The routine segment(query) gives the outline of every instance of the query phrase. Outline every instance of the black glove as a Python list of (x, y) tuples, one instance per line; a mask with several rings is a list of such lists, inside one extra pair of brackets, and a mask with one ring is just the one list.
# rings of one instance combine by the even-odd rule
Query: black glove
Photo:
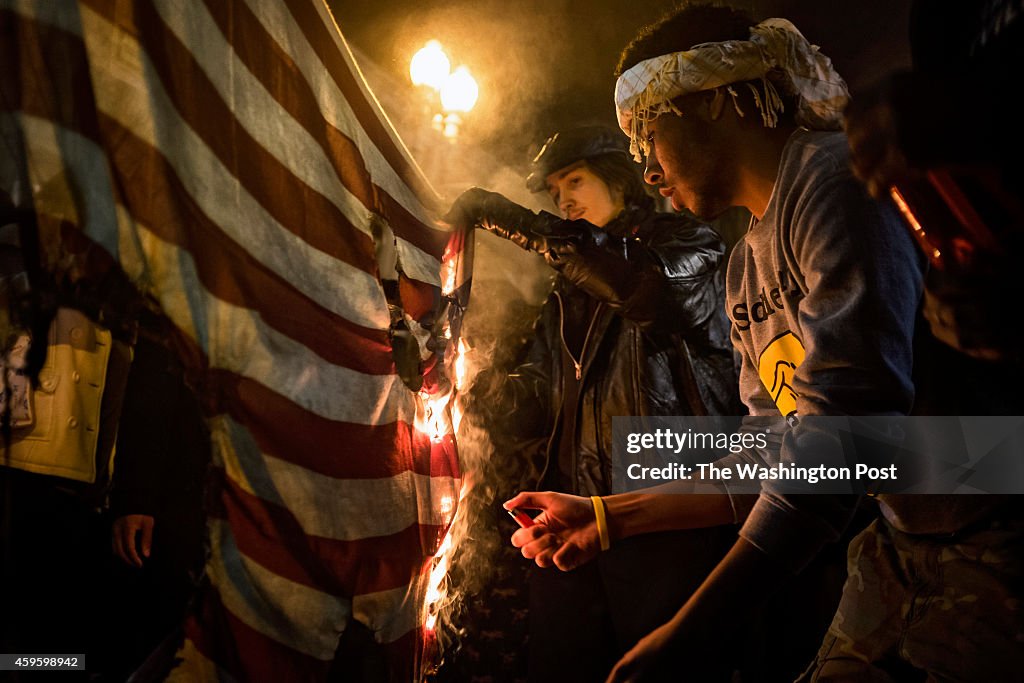
[[(524, 249), (542, 254), (547, 263), (580, 289), (618, 309), (644, 298), (644, 309), (658, 306), (658, 299), (655, 295), (637, 297), (649, 290), (656, 290), (660, 279), (657, 269), (650, 264), (642, 252), (638, 252), (628, 261), (626, 240), (612, 235), (584, 220), (566, 220), (546, 212), (534, 213), (501, 195), (478, 188), (471, 188), (460, 195), (442, 220), (450, 225), (463, 228), (480, 227), (515, 243)], [(642, 317), (651, 317), (646, 310)]]
[(528, 251), (542, 252), (544, 235), (550, 234), (562, 220), (556, 216), (545, 212), (537, 214), (513, 202), (500, 194), (475, 187), (464, 191), (455, 201), (447, 213), (441, 220), (450, 225), (461, 228), (481, 227), (498, 236), (509, 240)]
[(614, 236), (584, 220), (564, 220), (540, 241), (539, 248), (547, 263), (564, 277), (585, 292), (617, 309), (630, 308), (629, 318), (650, 318), (649, 308), (656, 309), (660, 301), (657, 295), (662, 278), (660, 272), (643, 249), (623, 238)]

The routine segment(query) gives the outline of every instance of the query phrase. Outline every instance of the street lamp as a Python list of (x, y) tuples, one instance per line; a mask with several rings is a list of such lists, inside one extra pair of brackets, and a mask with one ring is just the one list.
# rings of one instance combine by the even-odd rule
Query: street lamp
[[(459, 113), (465, 114), (473, 108), (479, 96), (479, 87), (466, 66), (462, 65), (451, 72), (451, 63), (439, 42), (431, 39), (425, 46), (415, 53), (410, 63), (410, 78), (415, 85), (429, 87), (431, 103), (434, 109), (433, 120), (434, 128), (442, 132), (443, 136), (453, 142), (463, 121)], [(440, 111), (437, 111), (439, 101)]]
[(479, 95), (479, 87), (466, 66), (460, 66), (446, 79), (440, 90), (440, 96), (442, 107), (445, 112), (443, 133), (448, 139), (453, 139), (457, 136), (458, 128), (462, 121), (459, 113), (467, 113), (474, 107)]
[(429, 40), (425, 46), (415, 53), (410, 63), (410, 74), (412, 82), (417, 86), (424, 85), (436, 91), (440, 90), (450, 73), (451, 66), (450, 61), (437, 40)]

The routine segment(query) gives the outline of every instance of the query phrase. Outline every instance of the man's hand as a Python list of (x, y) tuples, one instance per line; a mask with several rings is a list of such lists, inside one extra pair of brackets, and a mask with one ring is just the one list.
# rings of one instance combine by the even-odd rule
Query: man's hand
[(517, 508), (543, 511), (534, 518), (534, 526), (516, 531), (511, 538), (512, 545), (519, 548), (526, 559), (533, 559), (540, 568), (554, 566), (563, 571), (569, 571), (593, 559), (600, 551), (600, 541), (592, 503), (588, 498), (553, 492), (522, 492), (504, 504), (505, 508)]
[[(681, 681), (680, 668), (677, 668), (673, 677), (668, 678), (667, 666), (670, 662), (673, 648), (672, 628), (667, 624), (656, 629), (638, 641), (636, 645), (623, 656), (616, 665), (607, 679), (607, 683), (635, 683), (661, 681)], [(681, 666), (677, 661), (677, 667)]]
[(705, 680), (719, 677), (729, 666), (728, 637), (736, 623), (745, 623), (769, 598), (774, 588), (789, 576), (775, 560), (741, 537), (727, 554), (672, 619), (643, 638), (619, 660), (608, 679), (608, 683), (652, 683), (656, 681)]
[[(640, 262), (633, 264), (626, 260), (624, 240), (613, 237), (601, 229), (584, 220), (566, 220), (555, 227), (551, 234), (544, 235), (538, 246), (547, 263), (569, 281), (592, 296), (613, 306), (620, 306), (637, 291), (648, 272), (636, 269)], [(659, 301), (655, 293), (651, 291), (651, 303), (656, 306)], [(659, 274), (654, 279), (662, 280)]]
[(152, 516), (133, 514), (120, 517), (114, 520), (112, 527), (112, 545), (114, 553), (126, 563), (139, 568), (143, 567), (143, 559), (150, 556), (155, 519)]

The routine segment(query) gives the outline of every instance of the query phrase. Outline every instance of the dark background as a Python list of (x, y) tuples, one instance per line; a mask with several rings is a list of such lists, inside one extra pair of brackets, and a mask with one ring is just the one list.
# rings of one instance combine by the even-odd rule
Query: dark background
[[(480, 100), (467, 118), (462, 139), (493, 156), (497, 162), (520, 170), (551, 131), (579, 123), (614, 123), (613, 76), (619, 53), (641, 27), (659, 18), (677, 3), (663, 0), (600, 1), (558, 0), (478, 0), (359, 2), (352, 0), (330, 0), (337, 22), (348, 41), (396, 81), (409, 87), (408, 66), (411, 56), (431, 37), (441, 41), (455, 66), (466, 63), (480, 85)], [(735, 4), (748, 10), (756, 20), (778, 16), (791, 20), (805, 36), (831, 58), (854, 92), (892, 69), (909, 64), (906, 34), (909, 0), (859, 0), (855, 2), (824, 2), (820, 0), (741, 0)]]

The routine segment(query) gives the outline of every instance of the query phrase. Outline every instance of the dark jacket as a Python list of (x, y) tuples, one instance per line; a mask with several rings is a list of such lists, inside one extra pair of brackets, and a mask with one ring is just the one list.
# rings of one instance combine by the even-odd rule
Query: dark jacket
[[(542, 451), (540, 485), (586, 495), (603, 495), (611, 492), (612, 416), (743, 415), (737, 392), (738, 381), (724, 304), (722, 262), (725, 249), (720, 237), (711, 227), (681, 216), (634, 208), (622, 213), (604, 229), (615, 238), (607, 248), (615, 252), (637, 286), (622, 300), (597, 300), (560, 276), (539, 317), (526, 359), (512, 374), (503, 398), (518, 440), (535, 439), (534, 451)], [(569, 355), (565, 339), (574, 335), (582, 340), (582, 353)], [(563, 426), (573, 429), (572, 443), (561, 444)], [(566, 421), (567, 403), (576, 412)], [(578, 399), (574, 381), (578, 371)]]

